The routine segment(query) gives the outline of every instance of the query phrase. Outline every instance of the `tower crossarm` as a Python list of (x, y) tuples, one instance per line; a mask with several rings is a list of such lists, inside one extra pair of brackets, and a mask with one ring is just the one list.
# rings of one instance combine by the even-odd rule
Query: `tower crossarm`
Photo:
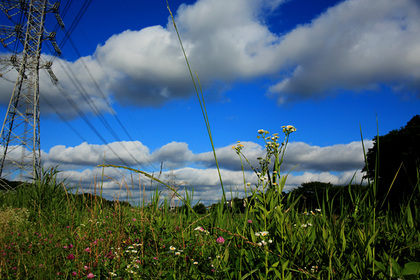
[(0, 25), (0, 41), (3, 46), (4, 47), (10, 49), (9, 45), (13, 43), (18, 39), (18, 40), (22, 40), (24, 37), (21, 31), (21, 27), (20, 25), (12, 26)]
[(60, 2), (55, 2), (54, 4), (50, 5), (48, 12), (52, 12), (56, 18), (58, 25), (63, 29), (65, 26), (63, 21), (61, 17), (59, 12)]
[(6, 1), (1, 1), (0, 4), (0, 10), (2, 10), (6, 15), (10, 20), (13, 16), (14, 16), (22, 11), (22, 7), (23, 9), (26, 5), (26, 1), (16, 0), (8, 0)]

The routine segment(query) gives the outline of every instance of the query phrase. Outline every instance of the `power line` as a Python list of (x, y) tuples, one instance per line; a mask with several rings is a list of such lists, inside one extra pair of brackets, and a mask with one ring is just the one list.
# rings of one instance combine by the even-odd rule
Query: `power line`
[[(127, 149), (121, 142), (123, 142), (112, 127), (106, 120), (102, 113), (90, 99), (86, 91), (70, 67), (66, 66), (67, 69), (66, 73), (75, 87), (82, 97), (92, 110), (99, 118), (102, 123), (105, 127), (116, 140), (120, 142), (122, 146), (135, 162), (142, 167), (145, 168)], [(82, 57), (76, 45), (71, 38), (71, 35), (74, 30), (87, 10), (92, 1), (92, 0), (84, 1), (84, 2), (68, 30), (64, 28), (65, 32), (65, 36), (59, 45), (62, 49), (64, 45), (68, 40), (79, 58), (83, 58)], [(112, 109), (111, 105), (100, 88), (83, 59), (81, 59), (81, 62), (93, 83), (96, 89), (107, 104)], [(113, 115), (116, 120), (131, 141), (134, 141), (121, 121), (116, 115)], [(63, 17), (65, 16), (70, 8), (72, 0), (67, 2), (63, 13)], [(92, 128), (92, 126), (84, 115), (79, 114), (86, 123)], [(76, 112), (83, 112), (76, 103), (73, 103)], [(155, 169), (157, 168), (145, 157), (146, 162)], [(103, 141), (103, 137), (98, 135), (99, 134), (95, 132)], [(53, 60), (58, 56), (56, 55)]]
[(63, 48), (66, 43), (70, 38), (70, 37), (74, 30), (76, 28), (84, 14), (85, 14), (92, 1), (93, 0), (88, 0), (83, 2), (83, 4), (69, 28), (70, 29), (65, 29), (65, 35), (60, 44), (60, 48)]
[[(78, 80), (71, 68), (67, 67), (72, 76), (73, 80), (72, 79), (73, 84), (78, 85), (76, 87), (86, 102), (91, 108), (94, 113), (98, 116), (100, 120), (107, 129), (113, 136), (117, 141), (122, 141), (109, 124), (106, 120), (103, 115), (91, 101), (87, 94), (82, 85)], [(82, 58), (82, 56), (76, 45), (71, 38), (71, 35), (75, 28), (78, 24), (85, 13), (90, 4), (91, 4), (92, 0), (87, 0), (89, 1), (85, 1), (75, 18), (75, 19), (68, 30), (65, 30), (66, 35), (64, 39), (60, 42), (60, 48), (63, 48), (64, 44), (69, 41), (73, 49), (78, 57)], [(96, 89), (110, 108), (112, 107), (105, 95), (102, 91), (83, 59), (81, 59), (81, 63), (85, 69), (93, 83)], [(131, 141), (135, 141), (133, 139), (117, 115), (113, 115), (117, 122)], [(133, 159), (137, 163), (144, 168), (144, 166), (139, 162), (128, 152), (124, 145), (124, 148), (130, 155)], [(64, 15), (66, 14), (70, 7), (69, 2), (67, 2)], [(157, 168), (145, 157), (146, 162), (155, 169)], [(99, 66), (103, 69), (102, 65)]]
[[(117, 141), (122, 141), (118, 135), (106, 120), (101, 112), (97, 108), (90, 100), (86, 94), (84, 89), (80, 82), (77, 82), (79, 86), (82, 96), (92, 109), (100, 118), (101, 121), (108, 130), (114, 137)], [(91, 79), (97, 91), (110, 108), (112, 107), (108, 100), (103, 92), (86, 64), (82, 58), (80, 61), (83, 66), (88, 74), (89, 78)], [(113, 116), (124, 131), (131, 141), (135, 141), (133, 139), (117, 115), (114, 114)], [(69, 36), (69, 41), (78, 56), (81, 58), (81, 55), (77, 47)], [(77, 77), (72, 70), (68, 66), (68, 69), (72, 75), (74, 80), (78, 81)], [(148, 163), (150, 165), (155, 169), (157, 168), (145, 157), (145, 159)], [(137, 162), (138, 162), (132, 155), (131, 157)], [(138, 164), (143, 166), (140, 163)]]
[[(70, 67), (66, 63), (66, 67), (62, 67), (69, 78), (86, 103), (99, 118), (99, 119), (105, 127), (111, 134), (122, 146), (131, 157), (133, 161), (144, 168), (144, 167), (127, 149), (118, 135), (112, 127), (107, 121), (101, 112), (92, 101), (81, 83)], [(47, 67), (46, 67), (52, 78), (53, 82), (75, 111), (98, 137), (117, 157), (122, 162), (126, 165), (128, 165), (108, 144), (107, 142), (101, 134), (92, 124), (80, 108), (77, 103), (74, 102), (57, 82), (57, 78), (53, 74), (50, 68), (52, 62), (46, 62)], [(83, 4), (72, 23), (69, 29), (65, 30), (65, 35), (60, 44), (61, 48), (69, 41), (76, 52), (77, 56), (81, 58), (80, 53), (76, 45), (71, 38), (71, 35), (90, 5), (93, 0), (86, 0)], [(70, 128), (81, 139), (87, 142), (85, 138), (65, 119), (48, 99), (41, 96), (42, 101), (50, 107)], [(109, 107), (112, 108), (111, 105), (87, 66), (82, 58), (80, 61), (87, 72), (95, 87)], [(57, 20), (54, 30), (54, 35), (51, 35), (51, 40), (55, 42), (55, 32), (59, 26), (64, 29), (60, 16), (58, 14), (58, 6), (53, 5), (52, 12), (55, 13)], [(113, 115), (116, 120), (131, 141), (135, 142), (117, 115)], [(16, 53), (20, 41), (23, 40), (22, 36), (16, 36), (13, 49)], [(66, 15), (73, 1), (69, 0), (64, 8), (63, 18)], [(24, 17), (23, 13), (20, 13), (19, 22), (15, 26), (22, 26)], [(60, 53), (54, 45), (54, 52), (53, 61)], [(146, 156), (145, 159), (149, 165), (156, 169)], [(24, 1), (19, 3), (25, 5)], [(104, 70), (102, 65), (99, 66)], [(3, 79), (7, 80), (6, 78), (2, 76)]]
[[(103, 115), (93, 102), (91, 100), (87, 94), (83, 86), (80, 82), (72, 69), (66, 64), (64, 65), (60, 62), (59, 62), (68, 77), (87, 104), (92, 110), (92, 111), (98, 115), (99, 119), (105, 127), (111, 134), (116, 140), (120, 142), (124, 150), (128, 153), (135, 163), (139, 164), (143, 168), (145, 168), (143, 164), (138, 161), (127, 149), (123, 144), (121, 139), (109, 123), (108, 123)], [(71, 102), (71, 104), (75, 109), (75, 110), (82, 118), (88, 125), (88, 126), (92, 128), (92, 126), (83, 112), (79, 107), (77, 103)], [(96, 86), (98, 91), (100, 91), (99, 86), (94, 79), (90, 73), (90, 77)], [(106, 142), (103, 137), (98, 135), (99, 132), (95, 132), (106, 145)], [(66, 96), (67, 100), (70, 102), (71, 99)], [(85, 66), (87, 71), (89, 71), (86, 65)], [(103, 92), (101, 97), (104, 97)], [(146, 157), (146, 161), (148, 161)]]
[(108, 144), (107, 142), (102, 136), (96, 128), (91, 123), (83, 112), (77, 105), (68, 95), (65, 90), (63, 90), (61, 86), (60, 87), (58, 82), (56, 85), (58, 90), (60, 91), (69, 103), (73, 108), (82, 118), (85, 122), (96, 135), (100, 138), (102, 142), (108, 146), (112, 153), (114, 153), (123, 164), (128, 166), (129, 164), (124, 161)]
[(53, 110), (60, 119), (76, 134), (79, 138), (85, 142), (88, 142), (68, 120), (64, 117), (48, 99), (41, 96), (42, 102), (43, 102), (49, 106), (51, 110)]
[[(41, 96), (42, 101), (49, 106), (66, 125), (83, 141), (87, 143), (88, 142), (87, 139), (84, 138), (73, 125), (60, 113), (52, 103), (50, 103), (48, 99)], [(122, 175), (124, 175), (122, 171), (118, 169), (117, 168), (117, 172), (118, 172)], [(110, 164), (110, 163), (105, 157), (104, 159), (105, 163)]]

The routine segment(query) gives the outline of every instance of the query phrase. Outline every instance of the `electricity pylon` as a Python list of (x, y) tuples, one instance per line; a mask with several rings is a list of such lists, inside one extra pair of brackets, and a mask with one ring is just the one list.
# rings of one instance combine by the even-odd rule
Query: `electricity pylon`
[(29, 179), (34, 179), (39, 173), (41, 165), (40, 134), (39, 85), (39, 69), (47, 69), (53, 81), (58, 82), (51, 69), (52, 62), (45, 62), (41, 60), (41, 50), (43, 41), (50, 41), (56, 53), (60, 56), (61, 52), (55, 40), (56, 31), (48, 33), (45, 29), (46, 13), (54, 13), (59, 27), (64, 28), (64, 24), (59, 14), (59, 1), (51, 5), (48, 0), (0, 0), (0, 8), (11, 22), (12, 26), (0, 26), (0, 41), (4, 47), (10, 51), (12, 55), (0, 58), (0, 63), (14, 68), (18, 73), (1, 132), (0, 147), (0, 179), (25, 181)]

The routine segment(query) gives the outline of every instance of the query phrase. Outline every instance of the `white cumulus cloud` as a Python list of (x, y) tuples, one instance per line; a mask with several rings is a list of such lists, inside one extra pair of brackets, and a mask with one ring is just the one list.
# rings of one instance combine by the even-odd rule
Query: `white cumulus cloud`
[(277, 97), (280, 103), (285, 101), (311, 97), (317, 95), (326, 95), (340, 89), (350, 90), (373, 89), (383, 84), (399, 89), (415, 91), (418, 96), (420, 76), (420, 39), (416, 35), (420, 30), (420, 7), (416, 1), (412, 0), (395, 1), (391, 0), (347, 0), (329, 9), (309, 24), (297, 27), (283, 37), (278, 50), (278, 54), (284, 62), (282, 67), (288, 66), (291, 70), (287, 76), (276, 84), (270, 87), (271, 94)]
[[(235, 82), (271, 76), (272, 81), (266, 88), (268, 95), (277, 99), (278, 103), (334, 94), (341, 90), (375, 89), (383, 85), (391, 87), (397, 92), (418, 93), (420, 81), (420, 39), (417, 35), (420, 31), (420, 6), (416, 0), (349, 0), (340, 2), (316, 17), (308, 24), (297, 26), (284, 34), (273, 33), (265, 22), (270, 22), (270, 11), (281, 10), (283, 1), (247, 0), (200, 0), (190, 5), (182, 4), (174, 14), (193, 71), (197, 71), (203, 86), (211, 92), (222, 91)], [(102, 113), (106, 112), (113, 113), (112, 107), (115, 102), (131, 106), (159, 106), (174, 99), (190, 98), (194, 91), (178, 39), (170, 19), (165, 26), (156, 25), (137, 30), (128, 30), (112, 36), (91, 55), (71, 62), (55, 58), (53, 69), (60, 82), (61, 91), (52, 86), (47, 73), (41, 72), (41, 92), (53, 107), (46, 106), (45, 101), (41, 100), (44, 114), (55, 110), (68, 117), (74, 117), (81, 112)], [(10, 94), (3, 94), (11, 91), (12, 83), (0, 83), (1, 90), (0, 103), (7, 104)], [(11, 71), (4, 78), (15, 81), (15, 71)], [(70, 103), (77, 104), (78, 110)]]
[[(116, 142), (105, 145), (96, 145), (83, 143), (75, 147), (56, 146), (43, 153), (43, 157), (45, 166), (53, 166), (66, 167), (67, 170), (62, 172), (60, 176), (85, 189), (93, 188), (104, 181), (103, 189), (105, 194), (110, 198), (130, 190), (136, 198), (140, 198), (140, 191), (144, 188), (150, 196), (158, 184), (141, 175), (119, 168), (108, 168), (102, 169), (96, 166), (103, 163), (107, 164), (124, 165), (128, 162), (128, 167), (144, 171), (143, 167), (158, 166), (163, 162), (164, 171), (154, 170), (153, 176), (181, 190), (186, 189), (190, 192), (193, 188), (195, 199), (201, 198), (207, 202), (221, 199), (221, 185), (212, 152), (194, 154), (188, 147), (186, 143), (173, 142), (166, 144), (152, 152), (139, 141), (133, 142)], [(353, 183), (360, 183), (361, 179), (360, 171), (363, 166), (362, 142), (354, 142), (323, 147), (313, 146), (300, 142), (290, 142), (281, 168), (283, 176), (293, 170), (288, 176), (285, 191), (298, 187), (304, 182), (316, 181), (329, 182), (333, 184), (347, 184), (353, 179)], [(223, 183), (226, 193), (232, 193), (236, 196), (241, 197), (245, 196), (245, 189), (244, 182), (252, 184), (248, 188), (249, 192), (258, 181), (256, 174), (244, 160), (244, 173), (241, 166), (240, 160), (231, 145), (216, 149)], [(241, 150), (254, 167), (258, 168), (257, 157), (264, 157), (265, 153), (262, 146), (253, 142), (241, 142), (245, 147)], [(365, 148), (369, 149), (372, 145), (372, 141), (365, 141)], [(133, 158), (141, 162), (145, 166), (141, 166)], [(161, 190), (169, 191), (165, 187), (160, 186)]]

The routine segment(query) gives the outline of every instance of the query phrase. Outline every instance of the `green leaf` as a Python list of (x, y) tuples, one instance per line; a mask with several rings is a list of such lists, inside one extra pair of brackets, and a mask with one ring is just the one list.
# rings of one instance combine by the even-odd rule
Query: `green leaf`
[(403, 269), (401, 273), (401, 275), (420, 275), (420, 262), (410, 262), (405, 264)]
[(271, 266), (273, 268), (274, 268), (278, 267), (279, 263), (279, 261), (278, 261)]
[(266, 217), (268, 212), (264, 205), (258, 205), (258, 208), (264, 213), (264, 217), (265, 215)]
[(256, 238), (255, 233), (251, 227), (250, 230), (251, 238), (252, 242), (256, 243)]
[(408, 205), (406, 210), (407, 216), (407, 222), (410, 228), (413, 228), (414, 226), (413, 218), (411, 212), (410, 205)]
[(282, 266), (282, 271), (285, 271), (287, 269), (289, 262), (290, 261), (287, 261), (283, 263)]
[(286, 280), (292, 280), (292, 274), (288, 274), (285, 279)]
[(229, 252), (228, 248), (226, 248), (224, 254), (224, 259), (223, 259), (225, 263), (227, 263), (229, 258)]
[(282, 277), (281, 273), (276, 269), (274, 271), (276, 275), (277, 278), (278, 276), (278, 279), (281, 279)]
[(249, 272), (242, 277), (242, 279), (246, 279), (247, 278), (251, 275), (256, 271), (259, 270), (257, 269), (259, 268), (255, 269)]
[(379, 262), (381, 261), (374, 260), (374, 263), (375, 265), (382, 273), (387, 274), (387, 271), (383, 263)]

